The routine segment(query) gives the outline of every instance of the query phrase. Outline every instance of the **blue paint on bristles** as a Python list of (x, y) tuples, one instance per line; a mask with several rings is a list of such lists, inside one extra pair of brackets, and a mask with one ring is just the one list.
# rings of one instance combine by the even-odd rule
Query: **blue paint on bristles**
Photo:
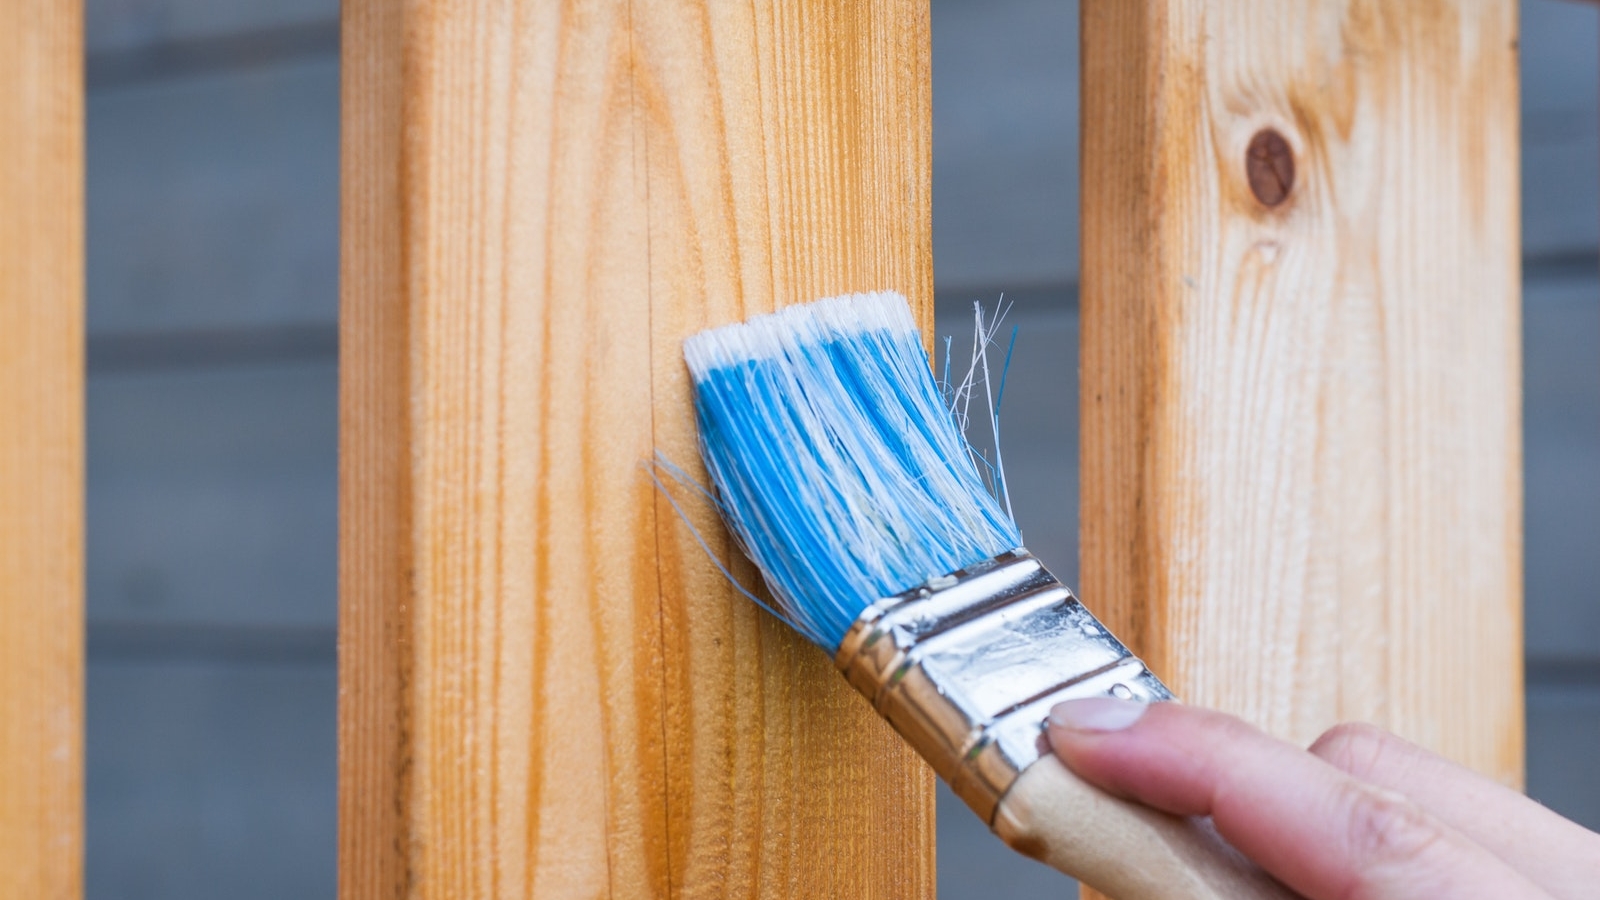
[(695, 383), (695, 403), (703, 458), (716, 490), (718, 509), (745, 551), (761, 571), (778, 607), (773, 611), (810, 640), (833, 653), (866, 605), (1020, 546), (1022, 538), (1008, 510), (989, 491), (951, 409), (945, 406), (905, 298), (891, 292), (826, 299), (698, 334), (685, 342), (684, 354)]

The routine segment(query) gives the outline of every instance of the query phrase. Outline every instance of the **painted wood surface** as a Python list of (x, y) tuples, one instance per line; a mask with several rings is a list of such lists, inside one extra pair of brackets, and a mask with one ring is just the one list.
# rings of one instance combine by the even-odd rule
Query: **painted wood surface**
[[(915, 2), (761, 3), (395, 4), (365, 0), (344, 5), (341, 522), (341, 896), (926, 897), (933, 893), (932, 776), (833, 671), (830, 661), (733, 593), (647, 476), (653, 449), (690, 468), (696, 455), (680, 340), (693, 331), (817, 296), (877, 287), (900, 288), (931, 325), (928, 10)], [(689, 512), (717, 555), (733, 550), (701, 503)]]
[[(1516, 6), (1513, 2), (1188, 2), (1123, 3), (1106, 0), (1083, 5), (1082, 573), (1085, 600), (1189, 701), (1225, 708), (1300, 743), (1341, 719), (1373, 721), (1513, 785), (1522, 779), (1520, 336)], [(1264, 128), (1281, 133), (1294, 160), (1293, 187), (1275, 207), (1262, 202), (1247, 173), (1247, 147)]]
[(71, 0), (5, 0), (0, 3), (0, 424), (0, 620), (0, 851), (0, 896), (67, 900), (81, 896), (82, 833), (83, 563), (83, 129), (81, 7)]

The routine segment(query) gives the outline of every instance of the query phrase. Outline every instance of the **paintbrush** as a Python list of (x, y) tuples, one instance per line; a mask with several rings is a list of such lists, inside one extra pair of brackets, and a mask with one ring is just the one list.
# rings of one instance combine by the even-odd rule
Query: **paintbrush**
[(762, 573), (774, 603), (757, 602), (831, 655), (847, 679), (1007, 845), (1121, 899), (1290, 897), (1289, 893), (1223, 842), (1206, 820), (1178, 818), (1112, 797), (1078, 779), (1050, 753), (1043, 728), (1050, 706), (1067, 699), (1105, 695), (1160, 703), (1172, 694), (1025, 549), (1005, 498), (1002, 473), (973, 451), (942, 396), (905, 299), (894, 293), (875, 293), (826, 299), (703, 332), (684, 341), (684, 353), (693, 381), (702, 457), (715, 489), (714, 503), (741, 547)]

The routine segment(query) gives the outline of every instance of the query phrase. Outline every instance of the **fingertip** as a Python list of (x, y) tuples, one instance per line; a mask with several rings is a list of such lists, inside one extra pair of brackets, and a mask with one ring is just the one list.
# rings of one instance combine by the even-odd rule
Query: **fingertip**
[(1140, 701), (1103, 697), (1065, 702), (1054, 707), (1046, 723), (1046, 735), (1053, 753), (1081, 779), (1115, 796), (1132, 799), (1171, 813), (1186, 815), (1203, 812), (1204, 792), (1195, 788), (1207, 780), (1199, 769), (1206, 757), (1191, 752), (1194, 742), (1207, 740), (1205, 731), (1214, 713), (1169, 702), (1144, 703)]
[(1317, 738), (1307, 749), (1310, 754), (1324, 760), (1336, 768), (1360, 779), (1384, 783), (1386, 779), (1379, 777), (1388, 769), (1408, 762), (1403, 756), (1397, 757), (1397, 752), (1411, 746), (1374, 725), (1358, 722), (1346, 722), (1331, 727)]
[(1051, 708), (1045, 727), (1046, 739), (1055, 755), (1083, 777), (1108, 788), (1107, 779), (1114, 778), (1126, 755), (1126, 746), (1132, 737), (1137, 744), (1137, 738), (1129, 733), (1148, 713), (1148, 703), (1111, 697), (1096, 697), (1066, 701)]
[(1113, 697), (1095, 697), (1064, 701), (1051, 708), (1048, 720), (1051, 729), (1066, 733), (1102, 733), (1120, 731), (1130, 727), (1143, 717), (1148, 705), (1144, 702)]

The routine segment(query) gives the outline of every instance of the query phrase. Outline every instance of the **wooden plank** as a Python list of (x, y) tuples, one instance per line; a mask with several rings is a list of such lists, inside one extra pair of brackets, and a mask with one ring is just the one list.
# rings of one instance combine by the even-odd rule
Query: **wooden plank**
[[(1516, 6), (1510, 0), (1416, 4), (1303, 0), (1273, 4), (1187, 0), (1133, 4), (1104, 0), (1083, 5), (1084, 119), (1082, 353), (1082, 567), (1085, 599), (1190, 701), (1226, 708), (1300, 743), (1341, 719), (1374, 721), (1513, 785), (1522, 777), (1520, 388)], [(1246, 149), (1267, 128), (1281, 133), (1294, 162), (1293, 189), (1274, 207), (1272, 177), (1251, 186)]]
[(0, 834), (0, 896), (74, 899), (81, 894), (82, 825), (83, 295), (83, 168), (81, 8), (71, 0), (5, 0), (0, 3), (0, 423), (0, 624)]
[[(679, 340), (694, 329), (824, 294), (878, 287), (902, 288), (931, 324), (927, 10), (911, 0), (855, 4), (588, 3), (526, 7), (494, 2), (396, 5), (372, 1), (345, 4), (341, 495), (341, 896), (930, 896), (933, 889), (932, 776), (843, 684), (827, 659), (732, 593), (652, 486), (642, 465), (656, 446), (686, 466), (696, 456)], [(717, 553), (729, 554), (728, 540), (695, 510)]]

